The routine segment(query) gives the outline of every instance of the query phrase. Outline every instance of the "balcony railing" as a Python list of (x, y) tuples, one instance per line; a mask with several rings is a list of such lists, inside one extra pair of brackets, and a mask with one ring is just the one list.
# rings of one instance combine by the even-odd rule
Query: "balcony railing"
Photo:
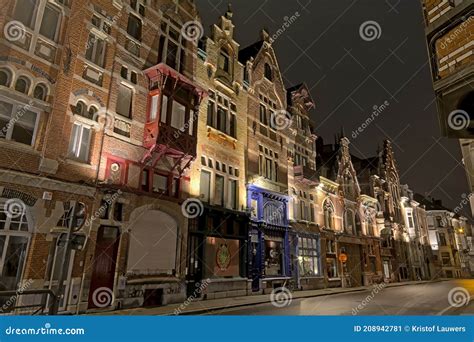
[(183, 131), (168, 125), (160, 123), (159, 131), (157, 141), (158, 144), (167, 146), (172, 149), (190, 156), (196, 157), (196, 144), (197, 140), (196, 137), (189, 135), (187, 131)]

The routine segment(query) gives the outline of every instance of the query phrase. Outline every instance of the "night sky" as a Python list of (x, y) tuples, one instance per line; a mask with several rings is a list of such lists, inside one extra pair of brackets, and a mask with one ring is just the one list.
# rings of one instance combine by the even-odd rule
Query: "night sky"
[[(425, 41), (421, 0), (265, 0), (234, 0), (232, 4), (235, 38), (243, 48), (258, 40), (260, 29), (264, 27), (273, 35), (293, 14), (298, 18), (274, 42), (281, 72), (287, 87), (306, 81), (317, 107), (312, 113), (317, 135), (324, 138), (325, 143), (333, 143), (335, 134), (343, 130), (351, 142), (351, 153), (363, 158), (375, 155), (377, 148), (385, 138), (391, 139), (398, 164), (402, 184), (407, 183), (416, 192), (442, 199), (445, 206), (455, 208), (469, 191), (458, 140), (441, 137)], [(228, 1), (197, 0), (197, 4), (207, 35), (210, 25), (217, 22), (218, 17), (226, 12)], [(380, 38), (369, 41), (362, 39), (358, 29), (366, 21), (376, 21), (381, 29)], [(382, 105), (386, 100), (389, 104), (360, 134), (352, 134), (373, 113), (373, 107)]]

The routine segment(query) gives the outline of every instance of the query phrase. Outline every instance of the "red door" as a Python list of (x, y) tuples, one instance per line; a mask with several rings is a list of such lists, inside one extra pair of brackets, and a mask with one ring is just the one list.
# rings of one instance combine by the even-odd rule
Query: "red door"
[(110, 306), (113, 302), (113, 287), (119, 241), (119, 229), (116, 227), (101, 226), (98, 231), (95, 252), (94, 256), (92, 276), (89, 294), (89, 308), (100, 308)]

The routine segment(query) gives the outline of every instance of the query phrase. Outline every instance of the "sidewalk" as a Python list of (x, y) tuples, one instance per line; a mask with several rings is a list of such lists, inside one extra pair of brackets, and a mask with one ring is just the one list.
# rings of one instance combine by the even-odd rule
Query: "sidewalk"
[[(210, 311), (222, 309), (261, 304), (270, 302), (270, 294), (258, 295), (206, 300), (195, 300), (186, 305), (179, 303), (159, 307), (147, 308), (137, 308), (87, 313), (89, 315), (173, 315), (176, 310), (180, 310), (180, 315), (199, 314), (207, 313)], [(300, 291), (296, 291), (292, 292), (293, 299), (323, 296), (345, 293), (367, 291), (372, 290), (373, 286), (363, 286), (365, 287), (343, 288), (327, 288), (318, 290)], [(443, 278), (438, 280), (422, 281), (415, 281), (396, 283), (392, 283), (386, 284), (385, 288), (412, 285), (416, 285), (444, 281)]]

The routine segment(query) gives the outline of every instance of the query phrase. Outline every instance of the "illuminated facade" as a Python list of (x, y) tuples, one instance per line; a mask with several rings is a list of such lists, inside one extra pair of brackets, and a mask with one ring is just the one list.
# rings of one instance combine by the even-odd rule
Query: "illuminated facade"
[(190, 219), (187, 264), (187, 286), (189, 296), (195, 289), (194, 283), (209, 279), (203, 293), (206, 299), (246, 295), (249, 284), (247, 280), (248, 241), (248, 221), (246, 197), (246, 164), (245, 160), (247, 141), (247, 91), (243, 89), (244, 68), (238, 59), (239, 44), (233, 39), (232, 13), (230, 9), (211, 28), (211, 35), (201, 40), (198, 55), (196, 77), (199, 84), (208, 93), (201, 106), (197, 126), (197, 157), (191, 168), (191, 196), (199, 199), (203, 205), (203, 211), (199, 217)]
[[(425, 30), (428, 52), (431, 64), (431, 69), (441, 132), (443, 136), (460, 139), (461, 150), (469, 186), (469, 193), (474, 192), (474, 127), (472, 123), (474, 116), (474, 93), (473, 89), (474, 77), (474, 49), (472, 37), (474, 33), (474, 2), (467, 0), (444, 1), (440, 0), (422, 0), (425, 23)], [(474, 196), (469, 196), (471, 211), (474, 214)]]
[(288, 131), (288, 120), (286, 116), (287, 96), (282, 77), (279, 70), (277, 59), (267, 32), (263, 30), (259, 41), (239, 51), (239, 60), (244, 66), (244, 82), (248, 92), (247, 127), (247, 168), (246, 172), (247, 184), (247, 207), (250, 213), (249, 277), (252, 281), (252, 292), (270, 292), (275, 286), (282, 285), (291, 278), (292, 272), (290, 264), (288, 193), (288, 147), (287, 143)]

